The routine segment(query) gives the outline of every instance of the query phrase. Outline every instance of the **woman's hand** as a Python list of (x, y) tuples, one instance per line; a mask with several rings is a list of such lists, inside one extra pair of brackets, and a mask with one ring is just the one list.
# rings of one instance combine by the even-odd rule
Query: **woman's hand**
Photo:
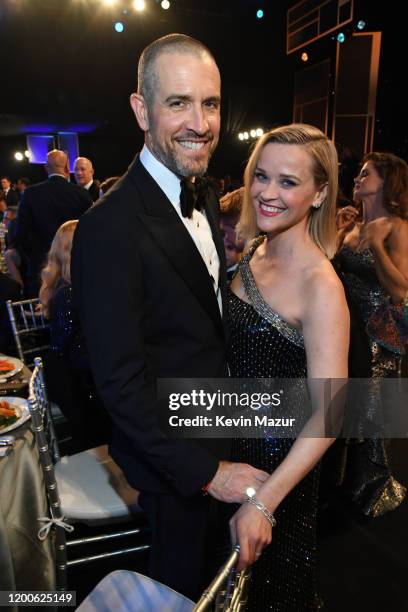
[(336, 217), (336, 225), (338, 230), (345, 230), (349, 228), (354, 224), (356, 219), (360, 212), (354, 207), (349, 205), (342, 208), (337, 212)]
[(231, 540), (233, 545), (240, 544), (240, 555), (237, 570), (242, 571), (257, 561), (264, 548), (270, 544), (272, 540), (272, 527), (267, 519), (263, 516), (261, 512), (248, 503), (244, 503), (231, 519), (229, 524), (230, 526)]
[(359, 251), (370, 248), (374, 251), (379, 247), (382, 247), (391, 234), (393, 227), (392, 221), (388, 218), (384, 217), (380, 217), (366, 224), (361, 231), (360, 238)]

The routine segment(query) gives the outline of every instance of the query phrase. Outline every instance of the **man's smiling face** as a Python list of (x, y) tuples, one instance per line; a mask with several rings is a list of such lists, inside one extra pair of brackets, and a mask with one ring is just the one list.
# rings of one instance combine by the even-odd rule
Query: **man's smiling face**
[(206, 55), (200, 56), (184, 53), (163, 53), (155, 60), (156, 84), (153, 103), (147, 108), (148, 128), (146, 135), (146, 144), (157, 158), (174, 173), (183, 177), (201, 176), (206, 172), (210, 158), (218, 142), (220, 127), (220, 77), (218, 69), (213, 59)]

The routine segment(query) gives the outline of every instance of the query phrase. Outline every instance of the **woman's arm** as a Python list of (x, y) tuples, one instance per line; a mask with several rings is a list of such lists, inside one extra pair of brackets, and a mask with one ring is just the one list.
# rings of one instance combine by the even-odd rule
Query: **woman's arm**
[[(335, 438), (325, 438), (325, 410), (322, 386), (317, 379), (338, 379), (332, 381), (330, 397), (334, 398), (338, 390), (348, 377), (347, 367), (349, 338), (349, 314), (342, 286), (335, 274), (318, 273), (307, 283), (304, 295), (304, 312), (302, 319), (308, 370), (308, 383), (314, 413), (284, 460), (262, 486), (256, 491), (256, 496), (272, 513), (292, 489), (309, 473), (330, 446)], [(232, 539), (239, 542), (241, 549), (238, 569), (241, 570), (256, 561), (259, 552), (272, 541), (272, 529), (270, 524), (256, 508), (246, 502), (230, 521)]]
[(375, 268), (380, 283), (384, 290), (390, 295), (391, 299), (395, 304), (404, 300), (408, 290), (408, 223), (387, 218), (379, 218), (367, 224), (364, 233), (364, 240), (373, 252), (375, 259)]

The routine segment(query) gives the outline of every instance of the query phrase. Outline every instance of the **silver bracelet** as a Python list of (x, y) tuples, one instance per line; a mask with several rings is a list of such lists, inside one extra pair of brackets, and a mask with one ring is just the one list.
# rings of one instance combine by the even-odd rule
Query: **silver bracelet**
[(259, 500), (253, 495), (254, 496), (247, 496), (245, 500), (245, 502), (249, 503), (255, 506), (264, 516), (269, 522), (273, 528), (274, 527), (276, 526), (276, 520), (272, 512), (270, 512), (268, 508)]

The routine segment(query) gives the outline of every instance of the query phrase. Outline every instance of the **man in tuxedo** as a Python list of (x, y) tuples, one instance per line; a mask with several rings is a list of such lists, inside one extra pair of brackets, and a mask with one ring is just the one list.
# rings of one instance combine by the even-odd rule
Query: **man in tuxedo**
[(48, 175), (48, 180), (29, 187), (24, 191), (19, 207), (15, 242), (19, 251), (25, 255), (28, 262), (27, 279), (27, 288), (26, 292), (29, 297), (37, 297), (40, 284), (40, 273), (55, 234), (61, 224), (69, 220), (78, 219), (92, 204), (92, 199), (89, 193), (81, 187), (68, 182), (69, 176), (68, 158), (65, 152), (58, 150), (54, 150), (48, 153), (45, 168)]
[(12, 188), (10, 179), (7, 175), (0, 178), (0, 183), (7, 206), (8, 207), (17, 205), (19, 200), (18, 193)]
[(156, 381), (161, 378), (228, 377), (225, 343), (226, 284), (225, 259), (219, 228), (219, 207), (217, 199), (210, 191), (202, 202), (202, 211), (187, 209), (187, 195), (191, 190), (191, 178), (203, 176), (218, 141), (220, 125), (220, 75), (213, 56), (203, 44), (185, 35), (171, 34), (155, 41), (143, 51), (138, 65), (138, 92), (131, 95), (130, 102), (138, 123), (145, 135), (145, 145), (126, 173), (79, 223), (74, 239), (72, 259), (72, 284), (85, 335), (97, 389), (113, 419), (114, 429), (110, 452), (125, 474), (130, 484), (141, 491), (140, 504), (146, 513), (152, 529), (151, 576), (195, 600), (209, 581), (209, 558), (214, 557), (214, 543), (221, 505), (216, 500), (243, 503), (247, 486), (257, 488), (268, 475), (250, 466), (229, 462), (229, 443), (224, 440), (193, 440), (169, 438), (160, 424), (161, 415), (168, 415), (168, 408), (159, 403), (156, 396)]
[(31, 184), (31, 182), (29, 178), (25, 177), (19, 177), (17, 181), (16, 185), (20, 201), (22, 197), (24, 192)]
[(86, 189), (90, 194), (94, 202), (99, 199), (99, 181), (94, 180), (94, 169), (91, 161), (84, 157), (77, 157), (74, 163), (74, 172), (76, 183)]

